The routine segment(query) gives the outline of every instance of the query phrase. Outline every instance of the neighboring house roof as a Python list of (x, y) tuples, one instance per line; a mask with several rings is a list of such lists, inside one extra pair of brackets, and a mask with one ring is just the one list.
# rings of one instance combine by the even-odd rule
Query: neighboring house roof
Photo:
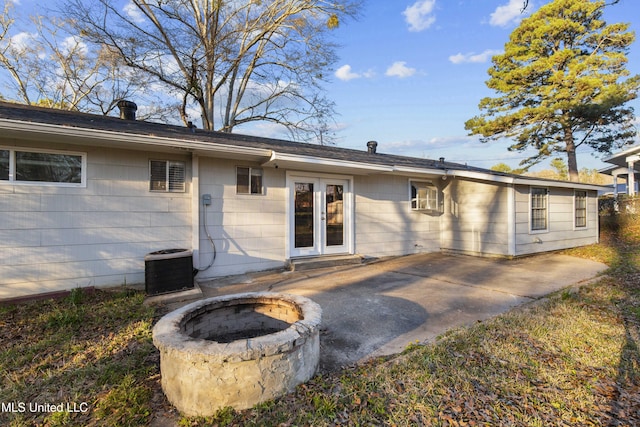
[(640, 156), (640, 145), (634, 145), (623, 151), (614, 154), (610, 156), (603, 159), (603, 161), (611, 164), (616, 166), (609, 166), (600, 170), (601, 173), (606, 173), (611, 174), (611, 172), (619, 167), (626, 168), (628, 169), (628, 158), (636, 156), (636, 159), (634, 165), (634, 171), (640, 171), (640, 160), (637, 160), (637, 156)]
[(203, 130), (192, 128), (60, 110), (0, 102), (0, 128), (5, 136), (21, 139), (45, 138), (49, 141), (82, 145), (95, 145), (128, 148), (142, 148), (151, 146), (160, 151), (182, 149), (200, 155), (260, 161), (265, 167), (303, 168), (309, 170), (357, 174), (386, 173), (420, 177), (425, 175), (458, 176), (473, 179), (511, 184), (543, 185), (559, 187), (601, 190), (600, 186), (514, 175), (446, 161), (378, 153), (330, 146)]
[(630, 195), (636, 195), (639, 184), (636, 180), (636, 176), (640, 173), (640, 145), (634, 145), (623, 151), (614, 154), (604, 159), (603, 160), (611, 165), (599, 170), (600, 173), (612, 175), (615, 183), (619, 176), (625, 177), (627, 183), (621, 191), (617, 185), (614, 189), (615, 196), (620, 192), (626, 192)]

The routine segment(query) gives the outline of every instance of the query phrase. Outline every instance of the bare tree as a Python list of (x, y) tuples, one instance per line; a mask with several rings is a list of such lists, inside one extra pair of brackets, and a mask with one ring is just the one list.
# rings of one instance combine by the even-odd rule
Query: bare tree
[[(0, 66), (12, 77), (9, 81), (9, 90), (5, 92), (5, 98), (31, 105), (41, 105), (53, 108), (99, 113), (106, 115), (114, 110), (118, 100), (142, 94), (148, 94), (149, 80), (136, 75), (134, 71), (124, 65), (119, 57), (108, 46), (88, 44), (71, 33), (67, 22), (53, 16), (48, 17), (38, 16), (30, 17), (29, 31), (21, 31), (16, 24), (16, 14), (11, 3), (6, 1), (3, 13), (0, 17)], [(166, 117), (167, 107), (150, 99), (151, 107), (141, 113), (146, 118), (160, 120)]]
[(236, 126), (256, 121), (266, 121), (283, 125), (292, 131), (308, 131), (320, 128), (319, 119), (328, 117), (334, 105), (323, 96), (321, 84), (335, 60), (335, 46), (327, 35), (342, 20), (355, 14), (359, 0), (273, 0), (269, 1), (205, 0), (133, 0), (124, 8), (109, 0), (67, 0), (64, 14), (72, 19), (80, 35), (94, 43), (102, 44), (117, 52), (126, 65), (143, 72), (162, 82), (182, 100), (180, 115), (185, 124), (189, 119), (189, 106), (196, 105), (205, 129), (232, 132)]
[(15, 98), (27, 104), (31, 104), (28, 87), (29, 87), (30, 73), (23, 74), (21, 71), (28, 68), (26, 59), (31, 49), (29, 45), (22, 43), (18, 40), (11, 38), (10, 32), (15, 23), (15, 19), (12, 14), (14, 5), (10, 2), (5, 2), (3, 11), (0, 17), (0, 63), (4, 69), (8, 72), (11, 78), (10, 83), (12, 87)]

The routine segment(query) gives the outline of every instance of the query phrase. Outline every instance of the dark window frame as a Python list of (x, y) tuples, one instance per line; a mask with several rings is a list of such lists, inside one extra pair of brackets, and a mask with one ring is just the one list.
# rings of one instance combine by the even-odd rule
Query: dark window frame
[(186, 161), (170, 160), (150, 159), (149, 164), (149, 191), (155, 192), (186, 193)]
[(258, 168), (247, 166), (236, 166), (236, 194), (241, 195), (264, 195), (264, 172), (262, 168)]

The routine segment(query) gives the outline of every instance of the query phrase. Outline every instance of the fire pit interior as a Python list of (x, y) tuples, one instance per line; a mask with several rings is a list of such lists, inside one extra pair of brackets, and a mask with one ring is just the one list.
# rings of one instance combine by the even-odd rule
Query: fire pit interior
[(227, 343), (242, 339), (248, 339), (270, 334), (284, 330), (303, 317), (299, 307), (290, 301), (274, 298), (263, 297), (259, 299), (244, 303), (239, 302), (229, 305), (216, 304), (203, 306), (199, 309), (184, 316), (181, 328), (190, 337), (213, 341), (220, 343)]
[(321, 309), (315, 302), (300, 296), (264, 292), (230, 295), (202, 300), (188, 305), (164, 316), (154, 327), (153, 340), (160, 353), (163, 391), (171, 403), (185, 415), (208, 416), (227, 405), (242, 410), (263, 401), (272, 399), (290, 391), (313, 376), (318, 366), (319, 358), (319, 329), (321, 318)]

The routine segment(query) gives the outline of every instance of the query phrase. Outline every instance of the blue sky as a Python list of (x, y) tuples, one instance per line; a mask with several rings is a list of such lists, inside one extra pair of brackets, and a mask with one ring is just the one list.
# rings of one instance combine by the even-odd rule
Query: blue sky
[[(341, 26), (336, 35), (341, 46), (336, 71), (327, 89), (339, 112), (337, 137), (339, 146), (364, 149), (367, 140), (377, 140), (379, 152), (430, 158), (444, 157), (449, 160), (487, 168), (501, 161), (515, 168), (526, 154), (507, 151), (509, 141), (480, 144), (478, 137), (468, 137), (463, 122), (480, 113), (477, 106), (481, 98), (494, 95), (485, 85), (491, 56), (501, 51), (519, 21), (549, 1), (531, 0), (525, 14), (521, 14), (522, 0), (425, 0), (389, 1), (367, 0), (359, 19)], [(619, 4), (608, 7), (605, 16), (606, 22), (631, 22), (631, 28), (639, 36), (640, 5), (637, 0), (621, 0)], [(578, 154), (578, 167), (600, 168), (605, 165), (583, 148)], [(640, 74), (640, 45), (637, 40), (631, 47), (628, 68), (632, 74)], [(640, 103), (636, 99), (632, 104), (638, 117), (640, 113)], [(533, 169), (549, 168), (545, 162)]]

